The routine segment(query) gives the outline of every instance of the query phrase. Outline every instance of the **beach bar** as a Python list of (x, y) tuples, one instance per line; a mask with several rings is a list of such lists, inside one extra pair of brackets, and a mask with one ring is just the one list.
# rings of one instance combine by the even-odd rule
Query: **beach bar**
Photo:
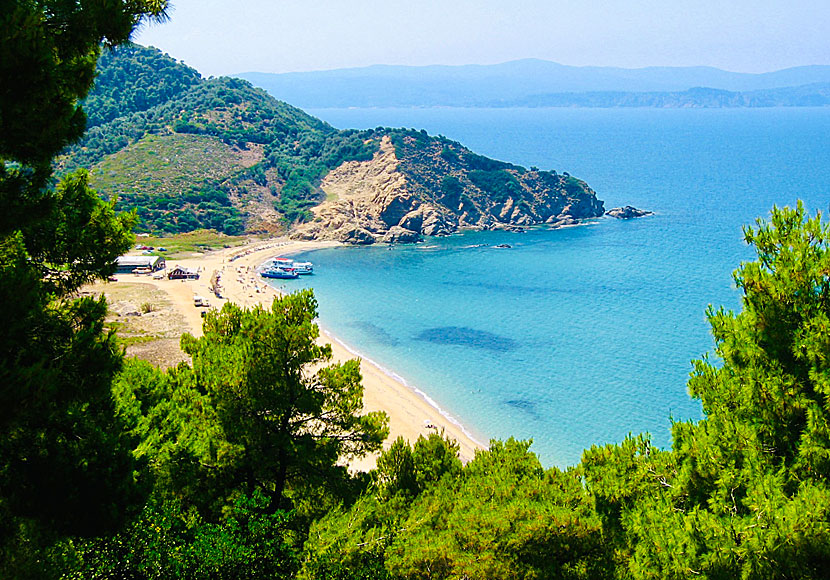
[(173, 269), (168, 272), (168, 278), (172, 280), (175, 279), (199, 279), (200, 276), (198, 270), (187, 268), (182, 267), (177, 265)]

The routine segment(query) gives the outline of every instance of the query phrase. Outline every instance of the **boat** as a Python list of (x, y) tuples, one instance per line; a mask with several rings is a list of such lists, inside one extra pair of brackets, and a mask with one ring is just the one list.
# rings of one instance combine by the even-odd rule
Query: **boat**
[(313, 264), (310, 262), (293, 262), (293, 268), (301, 275), (313, 274)]
[(265, 269), (260, 272), (260, 276), (264, 278), (287, 279), (296, 279), (299, 275), (296, 269), (282, 266), (275, 265)]
[(310, 262), (296, 262), (289, 258), (277, 257), (279, 258), (272, 258), (262, 265), (264, 269), (268, 269), (276, 267), (281, 268), (294, 269), (300, 275), (313, 274), (313, 264)]

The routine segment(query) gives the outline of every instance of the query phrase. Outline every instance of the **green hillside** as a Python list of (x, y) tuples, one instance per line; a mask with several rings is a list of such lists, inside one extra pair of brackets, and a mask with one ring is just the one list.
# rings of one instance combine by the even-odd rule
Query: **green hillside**
[(158, 51), (151, 50), (136, 45), (120, 47), (116, 50), (105, 50), (98, 62), (98, 74), (96, 84), (85, 100), (83, 105), (87, 115), (87, 129), (99, 126), (125, 114), (146, 110), (163, 103), (197, 85), (202, 81), (201, 75), (195, 70)]
[[(449, 140), (429, 136), (424, 132), (382, 128), (364, 131), (340, 131), (238, 78), (201, 78), (196, 71), (153, 48), (130, 45), (106, 53), (100, 60), (96, 85), (84, 103), (89, 128), (81, 141), (67, 148), (56, 162), (59, 173), (82, 167), (91, 169), (92, 183), (105, 198), (116, 198), (119, 209), (136, 209), (139, 218), (138, 231), (173, 233), (209, 228), (233, 235), (248, 232), (283, 232), (314, 217), (310, 210), (327, 199), (319, 184), (328, 173), (348, 161), (370, 161), (387, 135), (394, 142), (401, 170), (425, 203), (434, 203), (447, 226), (437, 230), (444, 233), (472, 225), (543, 223), (565, 207), (589, 209), (575, 218), (602, 216), (602, 205), (584, 182), (569, 191), (564, 177), (551, 172), (540, 172), (486, 159)], [(466, 216), (466, 222), (453, 219), (453, 214)]]
[[(371, 157), (372, 149), (296, 108), (276, 100), (246, 82), (230, 78), (197, 79), (195, 71), (153, 49), (133, 45), (109, 52), (100, 60), (97, 84), (85, 103), (90, 127), (82, 141), (68, 148), (58, 162), (59, 170), (66, 171), (79, 167), (90, 167), (96, 188), (106, 197), (117, 196), (120, 209), (137, 209), (140, 218), (139, 231), (181, 232), (199, 228), (214, 228), (232, 235), (247, 229), (277, 229), (307, 217), (307, 209), (323, 199), (315, 185), (328, 168), (345, 160)], [(256, 215), (270, 212), (277, 218), (265, 224)], [(126, 77), (134, 82), (121, 84)], [(145, 72), (135, 76), (137, 68)], [(153, 71), (160, 75), (157, 83)]]
[[(244, 224), (241, 212), (233, 206), (226, 192), (220, 188), (211, 188), (208, 184), (220, 184), (246, 167), (244, 155), (213, 136), (178, 134), (167, 135), (147, 134), (138, 141), (105, 158), (93, 167), (91, 183), (97, 189), (118, 197), (124, 203), (136, 207), (144, 228), (162, 232), (179, 232), (202, 228), (213, 228), (230, 234), (243, 232)], [(204, 184), (194, 188), (193, 184)]]
[(240, 153), (213, 136), (180, 134), (164, 135), (148, 134), (135, 143), (105, 158), (95, 166), (95, 177), (92, 183), (97, 187), (121, 195), (140, 192), (149, 189), (155, 190), (158, 195), (172, 195), (187, 188), (193, 182), (199, 180), (220, 180), (226, 178), (235, 171), (244, 167)]

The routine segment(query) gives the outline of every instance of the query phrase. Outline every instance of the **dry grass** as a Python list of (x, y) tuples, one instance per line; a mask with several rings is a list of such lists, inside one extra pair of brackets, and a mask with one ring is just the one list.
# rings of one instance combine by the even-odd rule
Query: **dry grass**
[(162, 368), (173, 366), (183, 361), (189, 361), (189, 357), (180, 350), (179, 341), (182, 334), (189, 331), (187, 322), (163, 291), (141, 282), (119, 282), (113, 283), (100, 283), (85, 287), (83, 291), (95, 295), (105, 295), (108, 303), (109, 311), (107, 322), (108, 327), (114, 330), (120, 342), (126, 348), (126, 355), (142, 359)]
[(145, 236), (137, 237), (136, 243), (142, 245), (165, 248), (166, 252), (155, 251), (154, 254), (160, 255), (170, 259), (191, 257), (205, 252), (228, 247), (233, 247), (244, 244), (251, 236), (231, 236), (212, 230), (201, 229), (190, 232), (168, 236)]

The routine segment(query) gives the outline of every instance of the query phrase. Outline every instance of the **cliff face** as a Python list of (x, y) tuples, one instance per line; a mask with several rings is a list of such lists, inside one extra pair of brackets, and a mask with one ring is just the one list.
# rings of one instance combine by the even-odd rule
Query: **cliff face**
[(431, 137), (422, 132), (392, 130), (381, 138), (379, 149), (371, 160), (345, 163), (329, 172), (320, 185), (328, 199), (313, 210), (315, 219), (297, 227), (293, 236), (302, 239), (331, 239), (349, 243), (366, 244), (377, 242), (410, 242), (420, 240), (422, 235), (447, 235), (462, 229), (510, 229), (546, 223), (554, 227), (574, 224), (582, 219), (603, 216), (603, 204), (585, 183), (567, 175), (531, 170), (484, 158), (449, 140)]

